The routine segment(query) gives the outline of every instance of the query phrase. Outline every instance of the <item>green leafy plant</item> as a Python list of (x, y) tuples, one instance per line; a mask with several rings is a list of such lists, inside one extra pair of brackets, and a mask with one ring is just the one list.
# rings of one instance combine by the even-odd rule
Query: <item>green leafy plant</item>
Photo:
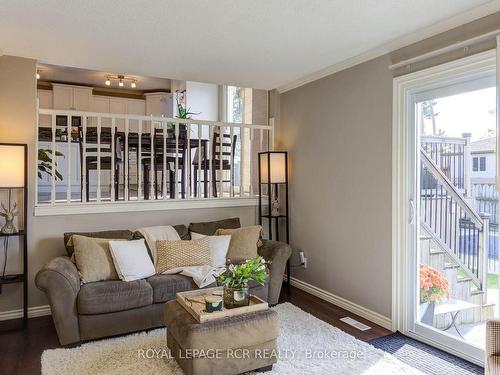
[(250, 281), (254, 280), (261, 285), (265, 285), (264, 284), (269, 275), (268, 268), (271, 262), (268, 262), (261, 256), (254, 259), (246, 260), (243, 264), (237, 265), (232, 264), (221, 274), (217, 278), (218, 284), (232, 288), (242, 288), (247, 287)]
[(201, 114), (201, 112), (195, 113), (197, 112), (190, 112), (190, 109), (192, 108), (187, 108), (182, 105), (182, 103), (180, 103), (178, 99), (176, 101), (177, 105), (177, 109), (178, 113), (177, 118), (186, 119), (190, 119), (192, 115), (197, 115)]
[[(52, 156), (52, 150), (48, 149), (38, 149), (38, 177), (41, 178), (44, 173), (52, 177), (52, 165), (53, 161)], [(60, 172), (55, 169), (55, 176), (56, 180), (58, 179), (62, 181), (63, 177)], [(64, 154), (58, 151), (55, 151), (55, 155), (56, 157), (60, 156), (64, 157)], [(57, 162), (55, 162), (55, 167), (57, 167)]]

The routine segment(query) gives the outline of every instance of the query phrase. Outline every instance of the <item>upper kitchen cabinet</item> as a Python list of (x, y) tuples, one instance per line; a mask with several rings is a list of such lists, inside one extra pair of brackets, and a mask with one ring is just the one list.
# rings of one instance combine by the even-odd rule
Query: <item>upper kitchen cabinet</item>
[(48, 109), (52, 109), (53, 107), (53, 95), (51, 90), (39, 89), (37, 91), (39, 102), (39, 107), (41, 108)]
[(174, 108), (173, 95), (170, 93), (161, 92), (157, 93), (145, 93), (146, 111), (146, 115), (151, 116), (162, 116), (170, 118), (174, 117)]
[(58, 84), (52, 84), (53, 88), (53, 108), (56, 109), (71, 110), (90, 111), (92, 100), (92, 87), (77, 86)]

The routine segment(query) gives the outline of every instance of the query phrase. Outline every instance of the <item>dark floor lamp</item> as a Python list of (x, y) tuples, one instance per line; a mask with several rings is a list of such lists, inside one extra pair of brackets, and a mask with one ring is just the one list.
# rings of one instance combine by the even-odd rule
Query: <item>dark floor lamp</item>
[[(4, 284), (23, 283), (23, 328), (27, 323), (27, 229), (27, 144), (22, 144), (0, 143), (0, 190), (7, 190), (8, 198), (7, 204), (1, 203), (0, 218), (5, 220), (0, 229), (0, 237), (3, 241), (3, 261), (0, 278), (0, 295)], [(5, 275), (8, 254), (9, 240), (12, 237), (17, 237), (22, 241), (23, 261), (23, 271), (20, 273)], [(23, 228), (19, 229), (14, 225), (15, 217), (22, 213), (22, 218)], [(18, 201), (20, 192), (22, 192), (22, 204)]]
[[(289, 215), (288, 192), (288, 155), (286, 151), (268, 151), (259, 153), (259, 224), (263, 226), (263, 219), (268, 220), (268, 236), (271, 241), (273, 238), (273, 223), (274, 227), (275, 240), (280, 240), (284, 239), (286, 243), (289, 243)], [(262, 190), (267, 185), (267, 211), (263, 213), (263, 201)], [(287, 259), (287, 287), (290, 291), (290, 261)], [(285, 236), (283, 236), (280, 230), (281, 223), (285, 229)], [(279, 195), (284, 193), (284, 197)], [(284, 206), (280, 205), (284, 202)]]

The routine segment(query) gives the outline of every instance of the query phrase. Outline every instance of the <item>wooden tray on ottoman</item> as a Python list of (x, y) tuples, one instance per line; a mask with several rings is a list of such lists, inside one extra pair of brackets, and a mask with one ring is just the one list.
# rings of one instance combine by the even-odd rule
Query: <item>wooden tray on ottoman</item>
[(184, 292), (176, 293), (176, 299), (199, 323), (203, 323), (209, 321), (226, 317), (235, 316), (257, 311), (265, 310), (269, 308), (268, 303), (265, 301), (254, 295), (250, 295), (250, 302), (248, 306), (239, 307), (231, 309), (226, 309), (223, 307), (221, 311), (218, 311), (209, 313), (205, 312), (205, 304), (204, 297), (216, 295), (223, 297), (223, 287), (214, 287), (216, 288), (211, 288), (195, 290)]

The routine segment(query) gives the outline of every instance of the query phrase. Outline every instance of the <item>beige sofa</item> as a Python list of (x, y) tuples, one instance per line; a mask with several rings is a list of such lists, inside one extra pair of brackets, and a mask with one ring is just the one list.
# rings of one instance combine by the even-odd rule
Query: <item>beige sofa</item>
[[(164, 326), (164, 304), (168, 301), (174, 299), (177, 292), (197, 288), (190, 277), (179, 275), (155, 275), (146, 279), (129, 282), (124, 282), (119, 280), (103, 281), (81, 284), (79, 275), (75, 265), (70, 259), (73, 249), (67, 246), (68, 256), (61, 256), (53, 259), (38, 272), (35, 280), (37, 287), (45, 292), (48, 298), (60, 343), (63, 345), (157, 327)], [(286, 262), (291, 254), (291, 248), (285, 243), (264, 240), (264, 245), (258, 249), (259, 254), (271, 261), (270, 277), (264, 287), (257, 284), (250, 285), (251, 292), (266, 300), (272, 305), (278, 303)], [(233, 228), (241, 226), (238, 218), (234, 218), (216, 222), (190, 224), (189, 230), (199, 233), (211, 235), (219, 228)], [(138, 234), (128, 230), (80, 233), (88, 237), (133, 239), (138, 238)], [(186, 226), (178, 224), (175, 228), (182, 239), (190, 239), (190, 232)], [(76, 233), (65, 233), (65, 245), (71, 235)]]

